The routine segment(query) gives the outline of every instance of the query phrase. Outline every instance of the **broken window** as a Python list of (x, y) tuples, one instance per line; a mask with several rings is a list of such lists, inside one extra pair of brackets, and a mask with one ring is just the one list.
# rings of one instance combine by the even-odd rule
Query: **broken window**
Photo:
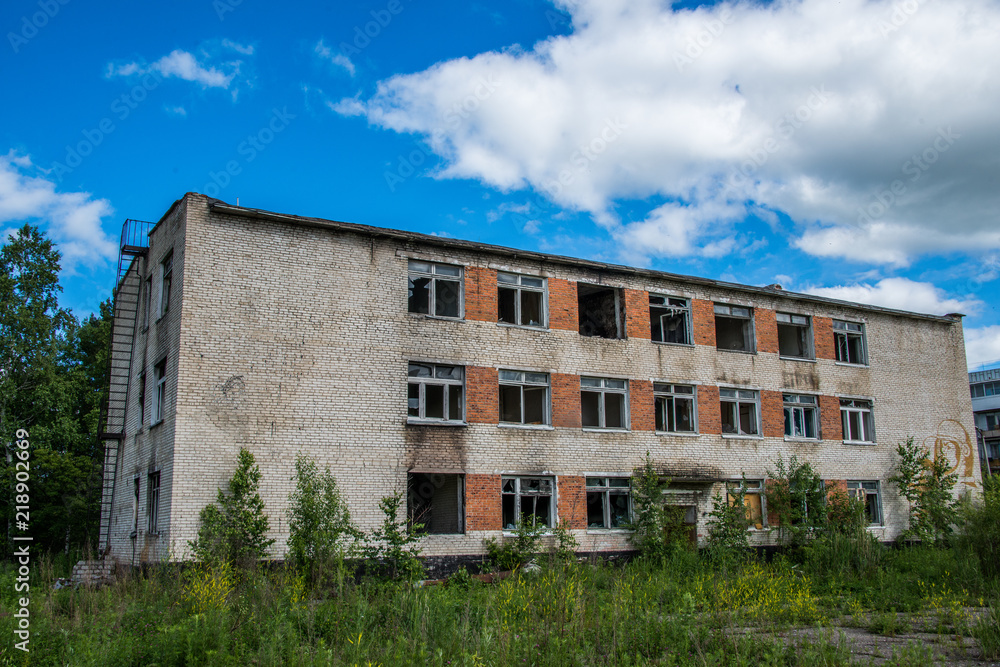
[(844, 363), (867, 365), (864, 324), (834, 320), (833, 325), (835, 336), (836, 361)]
[(408, 365), (408, 417), (412, 419), (461, 422), (464, 418), (464, 402), (463, 398), (464, 368), (459, 366), (413, 362)]
[(692, 433), (696, 431), (694, 386), (659, 383), (654, 383), (655, 427), (657, 431), (668, 432), (681, 432)]
[(551, 527), (553, 523), (553, 479), (548, 477), (506, 477), (502, 478), (502, 524), (504, 530), (516, 530), (523, 516), (535, 525)]
[(147, 532), (152, 535), (158, 534), (158, 516), (160, 489), (160, 472), (156, 471), (148, 474), (147, 481)]
[(752, 309), (747, 307), (729, 305), (725, 304), (714, 304), (717, 349), (748, 352), (753, 352), (755, 348), (753, 332)]
[(166, 359), (164, 359), (154, 366), (154, 377), (155, 381), (154, 396), (152, 407), (151, 424), (156, 424), (163, 420), (165, 415), (166, 385)]
[(859, 500), (864, 502), (866, 517), (871, 525), (881, 525), (883, 522), (879, 485), (879, 481), (852, 481), (848, 480), (847, 485), (848, 493)]
[(813, 347), (813, 338), (811, 324), (811, 318), (807, 316), (779, 312), (776, 314), (778, 335), (779, 355), (783, 357), (810, 359), (814, 358)]
[(410, 260), (408, 267), (408, 308), (409, 312), (456, 318), (461, 317), (462, 281), (462, 268), (457, 266)]
[(626, 477), (621, 478), (611, 477), (586, 477), (587, 516), (588, 528), (628, 528), (630, 521), (630, 479)]
[(872, 414), (872, 404), (871, 400), (851, 399), (840, 399), (840, 405), (843, 429), (843, 440), (851, 442), (874, 442), (874, 432)]
[(620, 429), (627, 428), (627, 381), (618, 379), (581, 377), (582, 426), (586, 428), (597, 428)]
[(766, 504), (765, 489), (763, 480), (744, 480), (737, 482), (727, 482), (727, 498), (730, 505), (734, 504), (737, 499), (733, 496), (743, 490), (743, 502), (746, 508), (746, 516), (751, 525), (760, 531), (767, 525), (766, 516)]
[(499, 397), (500, 421), (507, 423), (533, 425), (549, 424), (548, 411), (549, 374), (542, 373), (502, 370), (499, 373)]
[(720, 395), (722, 430), (722, 434), (741, 435), (759, 435), (758, 410), (759, 393), (755, 390), (720, 388)]
[(786, 437), (818, 439), (818, 413), (816, 396), (795, 394), (783, 394), (784, 412), (784, 418), (785, 422), (784, 433)]
[(456, 534), (464, 532), (464, 477), (459, 474), (427, 473), (409, 473), (407, 480), (407, 514), (410, 525), (422, 524), (421, 532), (431, 534)]
[(164, 259), (161, 264), (161, 287), (160, 298), (159, 317), (162, 317), (169, 311), (172, 277), (172, 251)]
[(622, 322), (623, 312), (620, 289), (582, 283), (578, 283), (579, 333), (585, 336), (614, 339), (623, 338), (624, 327)]
[(651, 294), (649, 297), (650, 311), (651, 339), (655, 342), (660, 342), (690, 345), (692, 341), (691, 334), (691, 307), (688, 299), (670, 297)]
[(546, 282), (544, 278), (505, 273), (498, 273), (498, 321), (502, 323), (524, 326), (537, 327), (545, 327), (545, 294)]

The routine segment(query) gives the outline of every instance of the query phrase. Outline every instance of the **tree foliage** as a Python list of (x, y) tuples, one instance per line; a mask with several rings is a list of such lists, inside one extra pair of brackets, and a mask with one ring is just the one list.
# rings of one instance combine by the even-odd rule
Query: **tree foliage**
[(745, 475), (739, 487), (727, 489), (726, 498), (717, 493), (713, 498), (713, 509), (709, 512), (708, 531), (708, 551), (711, 558), (724, 565), (745, 556), (749, 551), (749, 530), (751, 523), (748, 509), (745, 503), (746, 497)]
[(959, 518), (958, 503), (952, 492), (958, 480), (957, 474), (949, 472), (950, 462), (946, 457), (930, 453), (926, 448), (916, 445), (910, 436), (905, 442), (897, 445), (898, 461), (892, 476), (888, 477), (888, 481), (896, 486), (899, 493), (908, 503), (909, 515), (909, 526), (902, 536), (930, 543), (942, 543), (948, 540)]
[(766, 489), (766, 500), (769, 521), (773, 522), (772, 531), (777, 533), (779, 543), (787, 546), (800, 547), (817, 535), (817, 531), (826, 525), (826, 514), (827, 506), (823, 481), (808, 462), (800, 462), (794, 454), (787, 462), (780, 456), (774, 463), (775, 471), (767, 470), (769, 480)]
[(670, 484), (670, 479), (661, 479), (654, 466), (648, 451), (644, 465), (634, 470), (631, 480), (631, 493), (633, 512), (631, 542), (642, 557), (662, 561), (687, 546), (688, 527), (683, 524), (684, 508), (667, 504), (664, 498), (664, 492)]
[(424, 568), (419, 558), (420, 550), (416, 543), (419, 539), (418, 534), (423, 525), (411, 523), (399, 513), (404, 501), (403, 492), (397, 492), (392, 495), (383, 497), (380, 501), (379, 507), (383, 514), (383, 523), (367, 537), (363, 552), (365, 557), (375, 569), (381, 568), (386, 576), (395, 580), (413, 581), (423, 576)]

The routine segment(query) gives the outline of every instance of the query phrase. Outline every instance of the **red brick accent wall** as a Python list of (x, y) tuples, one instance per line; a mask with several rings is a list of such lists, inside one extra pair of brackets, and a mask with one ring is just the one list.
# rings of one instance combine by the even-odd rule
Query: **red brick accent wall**
[(465, 318), (470, 320), (489, 321), (496, 322), (498, 317), (497, 302), (498, 292), (496, 271), (485, 267), (467, 266), (465, 270), (465, 296)]
[(624, 289), (624, 294), (627, 338), (650, 339), (651, 335), (649, 307), (649, 294), (645, 291)]
[(762, 308), (755, 308), (754, 313), (756, 340), (756, 348), (758, 352), (775, 353), (779, 353), (776, 316), (775, 311)]
[(696, 299), (692, 299), (692, 309), (694, 340), (695, 344), (716, 347), (714, 304), (713, 302)]
[(567, 476), (558, 476), (558, 516), (561, 521), (565, 521), (570, 529), (587, 529), (587, 517), (585, 477)]
[(639, 431), (655, 431), (655, 418), (652, 382), (645, 380), (629, 380), (629, 394), (631, 422), (631, 429)]
[(470, 474), (465, 477), (466, 485), (466, 529), (470, 531), (497, 530), (502, 529), (501, 479), (499, 475), (474, 475)]
[(491, 368), (468, 366), (466, 370), (466, 420), (471, 423), (485, 423), (494, 424), (499, 423), (499, 397), (498, 370)]
[(552, 401), (552, 423), (553, 427), (576, 428), (581, 428), (582, 423), (581, 414), (580, 375), (558, 374), (553, 373), (551, 377)]
[(826, 440), (843, 440), (843, 430), (840, 409), (840, 401), (836, 396), (819, 396), (820, 416), (820, 438)]
[(549, 328), (575, 331), (579, 330), (578, 300), (577, 287), (575, 282), (554, 278), (548, 278), (549, 302)]
[(819, 317), (814, 317), (812, 322), (813, 324), (815, 355), (817, 359), (835, 359), (835, 344), (831, 318)]
[(781, 392), (762, 390), (761, 395), (762, 429), (764, 437), (784, 437), (784, 422), (783, 401)]
[(713, 386), (702, 385), (697, 387), (698, 413), (698, 433), (713, 434), (721, 434), (721, 413), (718, 387)]

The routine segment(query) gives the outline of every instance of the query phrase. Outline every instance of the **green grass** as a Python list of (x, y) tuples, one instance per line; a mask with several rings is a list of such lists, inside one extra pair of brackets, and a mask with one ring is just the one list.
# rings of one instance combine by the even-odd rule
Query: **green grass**
[[(453, 585), (420, 588), (371, 580), (334, 591), (307, 591), (302, 581), (287, 571), (205, 573), (195, 568), (160, 567), (143, 578), (126, 578), (99, 589), (50, 590), (56, 569), (44, 560), (32, 573), (31, 654), (15, 651), (9, 638), (0, 647), (1, 665), (386, 665), (848, 665), (852, 657), (835, 629), (846, 616), (858, 614), (871, 620), (861, 626), (883, 634), (901, 634), (909, 625), (896, 617), (896, 609), (938, 618), (941, 631), (951, 633), (962, 620), (987, 654), (995, 656), (1000, 639), (994, 615), (966, 620), (963, 608), (985, 606), (997, 599), (995, 583), (986, 582), (959, 552), (913, 548), (885, 553), (883, 565), (863, 575), (840, 572), (825, 574), (780, 558), (769, 564), (753, 560), (723, 573), (695, 554), (682, 553), (664, 564), (636, 562), (625, 565), (553, 565), (488, 586), (464, 578)], [(9, 565), (0, 570), (0, 596), (5, 610), (14, 608), (13, 571)], [(891, 664), (925, 664), (928, 659), (923, 648), (907, 648)], [(786, 639), (778, 634), (793, 627), (821, 628), (815, 639)], [(12, 638), (13, 618), (0, 616), (0, 633)]]

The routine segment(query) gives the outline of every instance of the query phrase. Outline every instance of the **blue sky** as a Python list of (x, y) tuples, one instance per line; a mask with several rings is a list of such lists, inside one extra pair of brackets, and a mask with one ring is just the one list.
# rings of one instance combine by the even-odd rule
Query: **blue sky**
[(511, 1), (462, 3), (389, 0), (369, 2), (264, 4), (256, 0), (89, 4), (72, 0), (9, 1), (0, 8), (0, 71), (8, 102), (0, 107), (0, 230), (30, 222), (45, 227), (64, 253), (64, 303), (80, 316), (93, 311), (112, 289), (117, 238), (125, 217), (156, 221), (183, 192), (198, 191), (244, 206), (385, 226), (761, 285), (779, 283), (790, 289), (930, 313), (964, 312), (970, 366), (1000, 361), (1000, 223), (1000, 127), (997, 123), (1000, 9), (996, 2), (875, 1), (679, 4), (634, 0)]

